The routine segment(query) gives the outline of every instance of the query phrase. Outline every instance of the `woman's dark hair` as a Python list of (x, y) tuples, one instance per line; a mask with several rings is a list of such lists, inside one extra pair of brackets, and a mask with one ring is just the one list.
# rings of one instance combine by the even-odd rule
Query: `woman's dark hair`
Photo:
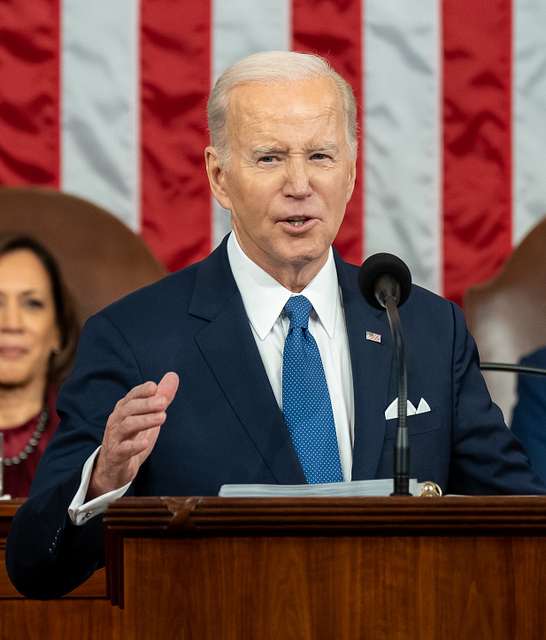
[(61, 341), (61, 345), (59, 351), (53, 354), (50, 359), (47, 376), (48, 384), (60, 384), (71, 368), (79, 336), (79, 324), (75, 309), (73, 298), (66, 287), (56, 260), (47, 248), (31, 236), (17, 233), (0, 233), (0, 257), (19, 250), (29, 250), (38, 258), (48, 274), (52, 289), (56, 321)]

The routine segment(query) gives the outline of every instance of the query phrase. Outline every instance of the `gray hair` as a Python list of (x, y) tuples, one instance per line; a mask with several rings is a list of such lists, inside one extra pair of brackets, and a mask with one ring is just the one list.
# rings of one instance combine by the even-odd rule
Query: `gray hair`
[(230, 92), (237, 86), (253, 82), (259, 83), (297, 81), (317, 77), (324, 77), (332, 79), (342, 100), (347, 126), (347, 141), (354, 157), (356, 156), (357, 144), (357, 114), (356, 103), (351, 86), (320, 56), (288, 51), (267, 51), (249, 55), (228, 68), (216, 81), (208, 101), (208, 123), (212, 144), (217, 150), (222, 164), (229, 159), (229, 152), (226, 128), (226, 122), (229, 105)]

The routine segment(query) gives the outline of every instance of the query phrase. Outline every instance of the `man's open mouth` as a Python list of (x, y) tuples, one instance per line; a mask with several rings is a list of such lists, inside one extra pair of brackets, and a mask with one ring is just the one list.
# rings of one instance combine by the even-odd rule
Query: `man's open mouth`
[(310, 220), (312, 220), (313, 219), (305, 216), (294, 216), (284, 220), (284, 222), (288, 222), (291, 226), (296, 227), (300, 227)]

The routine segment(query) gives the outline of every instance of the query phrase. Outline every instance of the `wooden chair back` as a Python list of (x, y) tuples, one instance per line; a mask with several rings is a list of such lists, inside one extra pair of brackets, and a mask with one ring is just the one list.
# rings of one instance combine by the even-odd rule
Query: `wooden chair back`
[[(464, 309), (469, 328), (476, 340), (482, 361), (491, 361), (516, 363), (523, 356), (546, 344), (546, 217), (534, 227), (513, 252), (501, 272), (492, 280), (469, 289), (464, 296)], [(493, 399), (502, 408), (506, 421), (510, 421), (515, 399), (516, 376), (512, 374), (492, 372), (486, 372), (485, 377)]]
[(81, 322), (106, 305), (134, 290), (161, 278), (166, 273), (165, 269), (154, 257), (141, 238), (109, 212), (83, 199), (54, 190), (39, 188), (5, 188), (0, 188), (0, 232), (16, 232), (31, 235), (46, 246), (58, 261), (65, 281), (75, 300), (79, 318)]

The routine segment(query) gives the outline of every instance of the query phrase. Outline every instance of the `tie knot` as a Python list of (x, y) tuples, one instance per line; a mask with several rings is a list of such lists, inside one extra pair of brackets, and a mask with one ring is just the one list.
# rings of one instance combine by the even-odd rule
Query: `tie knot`
[(312, 308), (310, 301), (304, 295), (297, 295), (289, 298), (284, 308), (284, 312), (290, 321), (290, 329), (297, 327), (307, 329), (309, 319), (309, 315)]

